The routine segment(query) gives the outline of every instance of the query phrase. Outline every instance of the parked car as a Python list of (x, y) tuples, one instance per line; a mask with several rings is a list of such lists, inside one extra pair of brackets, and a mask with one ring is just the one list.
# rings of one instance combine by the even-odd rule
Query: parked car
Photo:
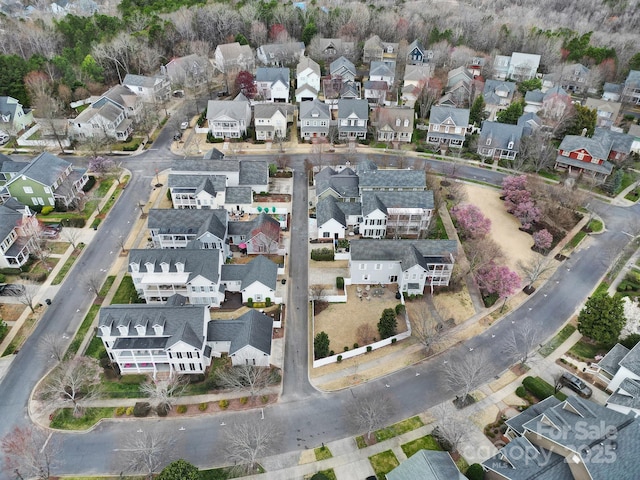
[(181, 140), (182, 136), (182, 132), (176, 132), (173, 137), (174, 141), (176, 141)]
[(18, 284), (5, 284), (0, 286), (0, 295), (9, 296), (18, 296), (23, 294), (25, 290), (25, 286)]
[(569, 388), (574, 391), (579, 395), (585, 398), (589, 398), (592, 394), (592, 389), (588, 386), (581, 379), (574, 375), (567, 372), (563, 373), (560, 379), (560, 384)]
[(185, 129), (189, 128), (189, 122), (187, 121), (180, 123), (180, 129), (183, 130), (187, 130)]
[(0, 131), (0, 145), (4, 145), (5, 144), (9, 141), (10, 137), (10, 135), (3, 131)]
[(43, 228), (42, 235), (43, 237), (48, 238), (56, 238), (60, 235), (59, 234), (62, 229), (62, 225), (60, 224), (45, 224)]

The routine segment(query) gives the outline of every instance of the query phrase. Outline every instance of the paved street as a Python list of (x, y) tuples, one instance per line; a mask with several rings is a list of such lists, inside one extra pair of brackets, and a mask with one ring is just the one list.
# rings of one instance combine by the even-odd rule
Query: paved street
[[(512, 361), (501, 353), (509, 330), (522, 321), (531, 321), (537, 324), (540, 338), (550, 337), (578, 308), (609, 267), (602, 251), (621, 251), (631, 238), (620, 232), (638, 219), (639, 207), (621, 208), (593, 200), (592, 207), (605, 221), (609, 231), (590, 238), (588, 247), (575, 252), (543, 287), (521, 307), (484, 333), (442, 356), (389, 376), (349, 390), (331, 394), (317, 392), (308, 382), (307, 261), (307, 187), (302, 164), (307, 154), (291, 154), (294, 177), (291, 239), (288, 317), (283, 393), (281, 402), (264, 409), (265, 417), (277, 424), (283, 433), (279, 453), (284, 454), (336, 441), (355, 434), (358, 429), (348, 420), (347, 406), (362, 396), (385, 393), (395, 409), (391, 422), (422, 412), (450, 398), (451, 394), (444, 386), (440, 375), (442, 362), (448, 358), (469, 354), (470, 349), (487, 352), (486, 380), (503, 372)], [(33, 387), (51, 365), (37, 355), (37, 338), (47, 333), (72, 337), (93, 297), (83, 285), (82, 276), (87, 272), (106, 272), (115, 258), (118, 236), (127, 234), (130, 226), (140, 215), (138, 203), (146, 204), (156, 171), (168, 168), (173, 157), (168, 149), (169, 133), (165, 130), (154, 144), (154, 149), (122, 161), (132, 173), (131, 183), (99, 229), (96, 236), (69, 274), (53, 304), (44, 315), (31, 338), (24, 345), (0, 385), (0, 405), (3, 411), (0, 436), (5, 435), (14, 425), (23, 425), (28, 421), (26, 409), (27, 399)], [(116, 420), (103, 422), (89, 433), (54, 433), (54, 438), (62, 440), (63, 452), (57, 474), (119, 473), (122, 469), (115, 451), (124, 439), (139, 435), (138, 431), (158, 430), (175, 436), (177, 443), (172, 453), (202, 467), (225, 465), (223, 442), (224, 428), (241, 419), (259, 419), (259, 411), (225, 413), (208, 417), (169, 419)], [(458, 168), (457, 175), (496, 184), (500, 182), (502, 173), (465, 165)], [(414, 168), (424, 168), (421, 159), (405, 159)], [(429, 161), (437, 172), (446, 167), (446, 162)]]

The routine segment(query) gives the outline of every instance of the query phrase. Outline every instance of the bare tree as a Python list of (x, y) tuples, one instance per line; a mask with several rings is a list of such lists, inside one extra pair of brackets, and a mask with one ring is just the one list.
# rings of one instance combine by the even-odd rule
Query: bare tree
[(367, 440), (370, 440), (372, 433), (386, 422), (391, 412), (391, 406), (389, 400), (385, 395), (375, 394), (364, 392), (359, 398), (355, 399), (348, 408), (349, 417), (356, 427), (362, 429), (366, 432)]
[(457, 452), (460, 446), (468, 438), (469, 427), (456, 413), (455, 409), (449, 404), (442, 404), (432, 409), (437, 425), (434, 430), (433, 433), (444, 449), (452, 453)]
[(530, 169), (537, 173), (552, 166), (556, 157), (556, 150), (551, 143), (550, 136), (546, 133), (539, 130), (530, 135), (523, 136), (520, 145), (519, 157), (523, 163), (521, 167), (516, 169), (521, 170)]
[(62, 230), (62, 235), (63, 239), (67, 241), (71, 244), (74, 249), (76, 249), (78, 245), (80, 236), (82, 231), (78, 228), (71, 228), (67, 227)]
[(468, 352), (460, 353), (455, 356), (450, 357), (443, 365), (443, 372), (445, 381), (451, 391), (456, 395), (457, 405), (461, 406), (465, 406), (471, 402), (470, 393), (481, 381), (486, 373), (486, 355), (482, 351), (472, 349)]
[(50, 401), (52, 405), (60, 408), (71, 407), (75, 416), (81, 415), (86, 403), (101, 396), (97, 385), (99, 370), (96, 360), (86, 357), (77, 357), (66, 362), (62, 363), (52, 372), (42, 388), (42, 396)]
[(38, 289), (36, 285), (28, 284), (23, 284), (24, 289), (19, 292), (15, 294), (15, 298), (22, 304), (26, 306), (30, 309), (32, 313), (35, 313), (35, 309), (36, 305), (35, 303), (35, 299)]
[(278, 168), (283, 171), (286, 170), (289, 166), (291, 161), (289, 155), (288, 155), (280, 154), (282, 155), (278, 155), (276, 160)]
[(356, 332), (356, 336), (358, 340), (359, 345), (363, 346), (364, 345), (368, 345), (374, 342), (377, 334), (377, 330), (374, 327), (367, 323), (363, 323), (358, 326)]
[(468, 273), (474, 275), (483, 267), (486, 266), (493, 261), (498, 261), (502, 259), (504, 255), (499, 245), (491, 239), (485, 237), (480, 239), (468, 239), (462, 244), (468, 261), (469, 267)]
[(225, 431), (225, 442), (228, 459), (233, 461), (235, 466), (233, 469), (246, 475), (256, 473), (258, 466), (258, 460), (270, 454), (275, 448), (279, 442), (281, 434), (276, 424), (267, 420), (257, 420), (249, 422), (237, 423)]
[(153, 479), (155, 473), (159, 471), (163, 465), (170, 463), (171, 459), (172, 450), (174, 442), (172, 437), (164, 432), (143, 432), (128, 437), (123, 443), (120, 449), (124, 463), (124, 468), (128, 471), (144, 474), (148, 480)]
[(411, 317), (412, 322), (412, 335), (424, 346), (427, 357), (432, 354), (432, 347), (443, 340), (446, 333), (443, 325), (435, 320), (426, 308), (417, 309)]
[(251, 398), (255, 397), (273, 382), (273, 375), (271, 369), (267, 367), (262, 367), (251, 365), (239, 365), (223, 369), (216, 372), (217, 378), (222, 387), (235, 390), (246, 391)]
[(550, 258), (535, 254), (531, 256), (528, 261), (519, 261), (518, 266), (522, 274), (523, 278), (527, 283), (525, 290), (528, 294), (534, 290), (533, 285), (540, 277), (553, 268)]
[(171, 410), (176, 397), (184, 393), (187, 383), (183, 376), (174, 375), (165, 380), (150, 380), (140, 385), (140, 391), (151, 399), (156, 405), (155, 407), (157, 411), (167, 412)]
[(323, 284), (314, 284), (309, 286), (309, 295), (313, 301), (320, 301), (324, 298), (326, 286)]
[(51, 470), (56, 464), (61, 448), (56, 438), (49, 439), (49, 433), (31, 424), (23, 428), (15, 427), (2, 439), (1, 448), (4, 455), (5, 475), (9, 470), (19, 478), (35, 478), (39, 480), (48, 480), (51, 476)]
[(84, 276), (84, 281), (88, 286), (90, 291), (94, 292), (96, 296), (98, 296), (103, 283), (102, 276), (95, 272), (90, 272)]
[(39, 339), (40, 349), (43, 356), (48, 358), (52, 358), (59, 362), (63, 361), (66, 352), (66, 348), (63, 336), (51, 334), (45, 334)]
[(536, 330), (530, 320), (523, 323), (517, 324), (508, 332), (505, 342), (505, 346), (503, 351), (508, 357), (518, 361), (521, 367), (524, 367), (538, 339)]

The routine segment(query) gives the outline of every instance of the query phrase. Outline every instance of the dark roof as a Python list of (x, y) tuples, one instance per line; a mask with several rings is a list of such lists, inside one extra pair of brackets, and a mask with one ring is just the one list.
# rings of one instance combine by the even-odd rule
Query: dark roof
[(593, 157), (606, 160), (608, 158), (612, 143), (611, 140), (604, 144), (602, 142), (592, 138), (575, 135), (566, 135), (563, 139), (559, 146), (559, 149), (571, 152), (576, 151), (580, 149), (584, 149)]
[(289, 86), (290, 72), (290, 68), (266, 67), (260, 67), (256, 69), (256, 74), (255, 78), (256, 82), (268, 82), (272, 84), (278, 81), (282, 82), (284, 85)]
[(359, 178), (351, 168), (346, 168), (337, 173), (331, 166), (323, 169), (315, 175), (316, 191), (316, 195), (320, 195), (329, 189), (333, 190), (341, 197), (359, 197), (359, 192), (358, 188), (359, 182)]
[[(487, 146), (487, 140), (491, 140), (490, 146), (493, 148), (501, 148), (499, 149), (519, 151), (520, 141), (523, 134), (523, 126), (506, 124), (497, 122), (483, 121), (478, 144), (478, 149), (484, 146)], [(511, 148), (508, 147), (511, 142), (513, 144)]]
[(201, 210), (197, 209), (151, 209), (148, 214), (148, 229), (155, 229), (164, 234), (194, 234), (197, 238), (208, 232), (221, 239), (225, 239), (227, 230), (228, 214), (226, 210), (222, 209)]
[(239, 185), (267, 185), (269, 180), (268, 179), (269, 172), (268, 171), (268, 161), (257, 161), (241, 160), (239, 164)]
[(609, 129), (596, 127), (592, 139), (605, 145), (611, 145), (610, 150), (624, 154), (630, 154), (634, 139), (634, 137), (623, 132), (616, 132)]
[(350, 241), (350, 256), (352, 261), (399, 261), (403, 272), (415, 265), (420, 265), (426, 269), (427, 263), (450, 263), (449, 255), (457, 254), (457, 242), (450, 240), (402, 240), (380, 239), (359, 239)]
[(270, 354), (273, 323), (271, 318), (255, 310), (251, 310), (234, 320), (213, 320), (208, 323), (207, 330), (207, 342), (220, 341), (230, 341), (231, 343), (229, 354), (232, 354), (246, 346), (250, 345), (262, 352), (266, 354)]
[[(196, 277), (201, 276), (214, 283), (218, 283), (220, 268), (220, 252), (216, 249), (131, 249), (129, 255), (129, 272), (131, 272), (131, 264), (134, 263), (139, 265), (140, 272), (157, 273), (162, 273), (162, 269), (161, 264), (165, 263), (169, 265), (168, 272), (173, 273), (179, 273), (176, 264), (180, 263), (184, 265), (184, 272), (188, 274), (188, 283)], [(153, 264), (153, 271), (148, 271), (146, 265), (148, 263)]]
[(0, 205), (0, 242), (4, 241), (4, 240), (14, 229), (18, 225), (22, 219), (23, 215), (15, 210), (5, 205)]
[[(46, 186), (52, 186), (55, 182), (71, 164), (71, 163), (47, 152), (44, 152), (37, 156), (25, 167), (21, 170), (20, 174), (25, 176)], [(17, 176), (13, 179), (21, 177)]]
[(556, 397), (552, 396), (543, 400), (536, 404), (533, 404), (521, 413), (505, 421), (506, 424), (520, 435), (523, 435), (524, 431), (523, 425), (542, 413), (547, 409), (562, 403)]
[(633, 409), (640, 410), (640, 380), (630, 378), (626, 378), (621, 383), (616, 391), (611, 395), (607, 401), (607, 405), (612, 404), (628, 407)]
[(243, 289), (255, 282), (259, 282), (272, 290), (276, 290), (277, 276), (277, 272), (278, 266), (266, 257), (259, 255), (250, 262), (245, 264), (226, 264), (222, 266), (221, 273), (221, 281), (241, 281), (241, 288)]
[(18, 162), (13, 160), (9, 157), (3, 154), (0, 154), (0, 172), (15, 173), (20, 172), (27, 164), (24, 162)]
[(344, 202), (337, 202), (333, 196), (330, 195), (317, 202), (316, 211), (317, 225), (321, 226), (333, 218), (335, 220), (344, 227), (347, 225), (344, 212), (339, 208), (338, 203), (346, 203)]
[(183, 172), (198, 172), (204, 174), (221, 174), (224, 172), (239, 172), (239, 160), (219, 159), (182, 159), (178, 160), (174, 160), (172, 164), (172, 173)]
[(226, 188), (225, 199), (225, 204), (251, 204), (253, 200), (253, 192), (251, 186), (232, 186)]
[(424, 449), (417, 452), (386, 475), (386, 480), (464, 480), (466, 479), (458, 469), (448, 452), (443, 451), (425, 450)]
[(226, 187), (226, 176), (222, 175), (191, 175), (169, 174), (168, 179), (168, 187), (177, 191), (181, 191), (181, 189), (193, 190), (196, 194), (204, 190), (213, 195), (218, 192), (224, 191)]
[[(229, 235), (243, 235), (248, 237), (253, 230), (258, 228), (264, 223), (278, 224), (278, 233), (280, 230), (280, 226), (279, 222), (269, 215), (265, 213), (261, 213), (253, 219), (246, 221), (232, 221), (228, 223)], [(271, 231), (271, 229), (259, 229), (264, 233)], [(278, 234), (278, 239), (272, 239), (275, 240), (279, 240), (279, 232)]]
[(437, 105), (432, 107), (430, 112), (429, 123), (440, 124), (444, 123), (449, 117), (456, 126), (467, 128), (469, 124), (469, 109), (463, 109), (447, 106)]
[(355, 114), (358, 119), (368, 120), (369, 109), (367, 100), (361, 99), (344, 99), (342, 98), (338, 100), (338, 119), (347, 118), (353, 114)]
[(391, 192), (379, 191), (366, 191), (362, 193), (362, 214), (367, 215), (377, 209), (386, 213), (388, 208), (409, 208), (434, 209), (434, 202), (433, 191), (395, 191)]
[(363, 187), (396, 188), (417, 188), (426, 189), (426, 173), (422, 170), (388, 169), (379, 169), (363, 173), (359, 173), (359, 186), (361, 190)]
[(544, 95), (541, 90), (537, 89), (525, 92), (525, 102), (528, 103), (542, 103), (544, 99)]
[(225, 155), (219, 150), (215, 148), (212, 148), (212, 149), (204, 153), (203, 159), (208, 160), (221, 160), (223, 159)]
[(640, 376), (640, 343), (638, 343), (625, 355), (619, 363), (621, 367), (622, 366), (626, 368), (635, 374)]
[(607, 373), (613, 377), (618, 371), (620, 367), (620, 363), (624, 357), (628, 354), (630, 350), (626, 347), (618, 343), (598, 362), (599, 367)]
[(583, 169), (600, 173), (608, 175), (612, 172), (613, 166), (610, 162), (604, 160), (603, 164), (597, 164), (589, 162), (583, 161), (560, 155), (556, 156), (556, 162), (560, 164), (564, 164)]
[(299, 119), (309, 119), (313, 118), (322, 119), (330, 119), (329, 105), (316, 99), (312, 100), (304, 101), (300, 102)]
[[(112, 305), (100, 308), (98, 326), (110, 326), (110, 335), (119, 338), (114, 345), (113, 349), (132, 348), (164, 348), (181, 340), (197, 348), (201, 348), (204, 340), (204, 326), (206, 307), (202, 305), (191, 305), (177, 306), (165, 304), (161, 305), (131, 304), (133, 305)], [(163, 325), (164, 329), (162, 335), (155, 335), (154, 325)], [(145, 325), (145, 332), (142, 336), (138, 335), (136, 325)], [(117, 325), (124, 325), (128, 327), (126, 335), (121, 335)], [(102, 337), (102, 329), (97, 329), (97, 336)]]

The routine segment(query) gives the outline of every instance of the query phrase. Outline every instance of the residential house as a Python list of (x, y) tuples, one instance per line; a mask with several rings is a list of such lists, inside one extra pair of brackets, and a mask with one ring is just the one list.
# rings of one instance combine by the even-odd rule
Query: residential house
[(408, 46), (407, 51), (406, 61), (407, 65), (421, 65), (429, 62), (433, 57), (433, 51), (425, 49), (422, 44), (420, 40), (416, 39)]
[(571, 94), (577, 94), (575, 95), (586, 93), (589, 87), (590, 69), (581, 64), (577, 63), (575, 64), (567, 65), (562, 68), (560, 79), (560, 85), (563, 89)]
[(508, 78), (508, 74), (511, 57), (503, 55), (496, 55), (494, 59), (493, 68), (493, 77), (498, 80), (505, 80)]
[(482, 76), (483, 70), (486, 64), (486, 60), (484, 57), (474, 56), (468, 62), (466, 66), (467, 70), (472, 76), (474, 78)]
[(526, 422), (519, 422), (522, 433), (516, 436), (495, 455), (482, 463), (487, 480), (515, 480), (539, 478), (578, 480), (586, 479), (603, 480), (614, 478), (631, 478), (628, 473), (637, 471), (639, 450), (636, 439), (640, 436), (640, 423), (631, 415), (626, 415), (576, 396), (571, 396), (561, 403), (551, 401), (542, 412), (530, 419), (531, 413), (527, 410), (521, 414), (526, 416)]
[(340, 99), (349, 99), (353, 100), (361, 98), (361, 86), (359, 82), (345, 82), (341, 77), (330, 77), (322, 80), (324, 101), (332, 110), (338, 109), (338, 103)]
[(51, 12), (55, 15), (60, 16), (64, 16), (72, 12), (72, 4), (67, 0), (56, 0), (50, 4)]
[(603, 145), (600, 141), (592, 138), (574, 135), (566, 135), (563, 139), (558, 149), (558, 154), (555, 164), (555, 169), (560, 170), (566, 170), (571, 174), (578, 174), (582, 173), (587, 174), (603, 182), (613, 169), (613, 165), (608, 160), (611, 149), (611, 143)]
[(526, 92), (525, 97), (525, 112), (539, 113), (546, 118), (556, 120), (561, 119), (572, 106), (572, 98), (565, 90), (558, 86), (554, 86), (543, 93), (538, 89)]
[(327, 137), (329, 132), (329, 127), (331, 118), (330, 109), (328, 105), (316, 99), (311, 101), (305, 101), (301, 102), (299, 112), (300, 134), (301, 138), (305, 140)]
[(452, 106), (470, 106), (472, 94), (472, 88), (473, 78), (468, 72), (465, 67), (461, 66), (448, 72), (448, 76), (447, 85), (445, 89), (445, 96), (437, 103), (442, 104), (450, 101)]
[(599, 142), (604, 146), (609, 148), (608, 160), (616, 164), (620, 164), (630, 155), (634, 139), (631, 135), (605, 128), (596, 127), (592, 139), (597, 142)]
[(256, 86), (256, 100), (260, 99), (264, 101), (285, 103), (289, 102), (290, 78), (290, 72), (289, 68), (259, 67), (256, 72), (255, 82)]
[(167, 76), (174, 87), (187, 88), (196, 91), (201, 91), (207, 87), (213, 72), (213, 67), (208, 58), (193, 54), (185, 56), (171, 59), (166, 65), (161, 66), (160, 70), (161, 74)]
[(339, 138), (352, 140), (365, 138), (367, 133), (369, 116), (368, 101), (363, 99), (340, 99), (338, 102), (338, 132)]
[(305, 46), (303, 42), (287, 42), (289, 43), (271, 44), (266, 44), (258, 47), (256, 51), (257, 57), (262, 65), (279, 67), (296, 65), (301, 60), (304, 55), (305, 50)]
[(39, 206), (54, 206), (58, 204), (65, 207), (71, 206), (80, 196), (84, 195), (82, 189), (88, 180), (85, 168), (74, 168), (71, 163), (47, 152), (43, 152), (30, 161), (19, 173), (6, 182), (0, 191), (0, 198), (5, 199), (14, 198), (19, 202), (30, 207)]
[(623, 89), (623, 84), (617, 84), (605, 82), (603, 86), (603, 90), (602, 97), (603, 100), (612, 101), (620, 101)]
[(150, 209), (148, 213), (148, 226), (154, 249), (183, 249), (188, 247), (222, 251), (223, 257), (227, 258), (229, 254), (228, 244), (226, 243), (228, 230), (228, 212), (223, 209)]
[(358, 226), (362, 218), (362, 205), (358, 202), (339, 201), (332, 195), (326, 195), (316, 202), (316, 214), (317, 238), (343, 239), (347, 237), (348, 230), (351, 226), (352, 231), (359, 231)]
[(463, 109), (446, 106), (432, 106), (429, 121), (429, 127), (427, 135), (427, 142), (434, 144), (443, 144), (450, 147), (458, 148), (462, 148), (469, 126), (469, 109)]
[(357, 173), (359, 180), (358, 185), (358, 189), (360, 196), (366, 192), (400, 192), (404, 191), (409, 192), (422, 191), (426, 190), (426, 175), (424, 171), (408, 169), (381, 169), (375, 168), (375, 164), (368, 164), (365, 162), (360, 162), (357, 167)]
[(363, 85), (364, 89), (364, 97), (367, 101), (370, 107), (374, 108), (379, 106), (391, 104), (390, 91), (388, 84), (384, 81), (365, 81)]
[(14, 199), (10, 199), (0, 206), (0, 264), (1, 268), (19, 268), (25, 264), (30, 259), (30, 254), (34, 249), (34, 244), (38, 229), (38, 222), (34, 212), (27, 206), (21, 204)]
[(358, 228), (362, 238), (420, 238), (427, 231), (432, 217), (434, 205), (433, 192), (422, 190), (417, 191), (364, 191), (361, 196), (362, 214)]
[(409, 108), (414, 108), (416, 102), (420, 96), (422, 92), (422, 87), (417, 86), (408, 84), (402, 87), (400, 94), (401, 96), (401, 100), (400, 104)]
[(304, 56), (297, 65), (296, 70), (296, 84), (297, 88), (301, 88), (302, 86), (307, 85), (314, 89), (317, 97), (317, 93), (320, 89), (320, 83), (321, 73), (319, 64), (309, 57)]
[(501, 80), (510, 79), (519, 82), (535, 78), (540, 62), (541, 56), (536, 54), (530, 54), (517, 52), (513, 52), (511, 56), (497, 55), (494, 60), (494, 78)]
[(263, 160), (240, 160), (238, 167), (238, 185), (251, 187), (252, 191), (256, 193), (269, 192), (269, 177), (268, 162)]
[(625, 81), (623, 86), (622, 97), (622, 102), (640, 105), (640, 70), (631, 70), (628, 75)]
[(280, 222), (265, 212), (259, 214), (251, 220), (229, 222), (228, 238), (230, 245), (235, 245), (250, 255), (259, 254), (273, 254), (284, 253), (280, 246), (281, 230)]
[(204, 249), (187, 248), (183, 249), (132, 249), (129, 253), (128, 270), (131, 275), (134, 286), (139, 296), (144, 299), (147, 304), (164, 303), (173, 295), (179, 294), (187, 299), (190, 304), (197, 305), (206, 305), (210, 307), (218, 307), (224, 302), (224, 290), (220, 288), (220, 271), (224, 260), (222, 250), (214, 249)]
[(539, 130), (543, 125), (542, 120), (534, 113), (530, 112), (526, 112), (518, 118), (517, 125), (523, 128), (523, 136), (531, 135), (535, 132)]
[(292, 122), (293, 116), (293, 106), (289, 104), (273, 103), (269, 104), (256, 104), (254, 107), (254, 121), (256, 140), (270, 141), (278, 139), (283, 140), (288, 136), (288, 123)]
[(348, 167), (343, 169), (337, 170), (327, 166), (314, 176), (314, 181), (316, 188), (316, 195), (318, 202), (322, 199), (330, 196), (342, 202), (360, 202), (359, 178), (355, 171)]
[(403, 107), (380, 107), (375, 110), (375, 121), (377, 140), (385, 142), (411, 142), (414, 126), (415, 111), (411, 108)]
[(432, 293), (434, 286), (445, 286), (449, 283), (455, 262), (454, 256), (457, 252), (457, 242), (448, 240), (423, 240), (357, 239), (350, 241), (350, 255), (349, 266), (351, 283), (356, 285), (367, 284), (398, 284), (398, 289), (406, 295), (417, 294), (423, 294), (425, 287), (429, 287)]
[(195, 175), (175, 174), (171, 173), (168, 177), (168, 187), (171, 197), (173, 208), (178, 209), (213, 209), (224, 208), (226, 192), (226, 177), (223, 175)]
[(513, 82), (495, 80), (486, 80), (483, 92), (483, 96), (485, 103), (485, 110), (488, 114), (487, 119), (491, 121), (495, 120), (498, 112), (506, 109), (511, 103), (517, 88), (517, 85)]
[(344, 57), (339, 57), (330, 64), (330, 78), (339, 78), (343, 80), (343, 82), (354, 82), (357, 74), (356, 67), (351, 61)]
[(212, 320), (208, 322), (206, 335), (207, 343), (210, 347), (213, 356), (219, 357), (225, 352), (231, 359), (232, 365), (250, 365), (264, 367), (269, 367), (270, 362), (273, 322), (271, 318), (262, 313), (252, 309), (235, 319)]
[(396, 61), (398, 52), (398, 43), (386, 42), (382, 41), (378, 35), (374, 35), (364, 42), (363, 57), (363, 63), (369, 63), (373, 61)]
[(205, 305), (188, 305), (183, 297), (176, 295), (163, 305), (110, 305), (100, 309), (96, 335), (101, 338), (110, 360), (117, 363), (121, 374), (148, 373), (155, 378), (158, 373), (187, 375), (194, 374), (203, 374), (206, 368), (210, 365), (211, 347), (207, 345), (206, 329), (210, 319), (209, 311)]
[(460, 471), (448, 452), (421, 449), (388, 473), (386, 475), (386, 480), (465, 480), (466, 478)]
[(520, 126), (488, 121), (484, 121), (482, 126), (477, 144), (477, 153), (483, 157), (491, 159), (495, 161), (505, 160), (514, 161), (519, 151), (521, 138), (523, 134), (523, 127)]
[(209, 130), (214, 138), (242, 138), (246, 133), (251, 121), (251, 109), (250, 104), (244, 95), (240, 94), (233, 100), (222, 101), (218, 100), (209, 100), (207, 108), (207, 118)]
[(304, 101), (312, 101), (318, 98), (319, 89), (317, 90), (308, 84), (304, 84), (296, 89), (294, 93), (295, 97), (295, 102), (299, 104)]
[(426, 84), (431, 76), (431, 66), (427, 64), (421, 64), (417, 65), (406, 65), (405, 68), (403, 80), (403, 85), (405, 86), (410, 85), (422, 87)]
[(126, 87), (135, 94), (141, 97), (143, 102), (148, 103), (161, 103), (165, 102), (169, 99), (171, 92), (171, 84), (167, 77), (162, 75), (150, 76), (127, 74), (121, 84)]
[[(629, 128), (628, 134), (633, 138), (631, 150), (636, 153), (640, 154), (640, 125), (633, 124)], [(4, 170), (4, 163), (3, 168)]]
[(5, 155), (0, 153), (0, 186), (4, 185), (7, 181), (14, 177), (26, 166), (26, 162), (17, 162), (13, 160), (9, 157)]
[(395, 81), (395, 75), (396, 65), (395, 61), (390, 61), (386, 62), (380, 61), (372, 61), (370, 64), (369, 77), (369, 81), (383, 81), (387, 83), (389, 90), (393, 88)]
[(250, 262), (243, 264), (226, 264), (222, 265), (221, 274), (221, 281), (226, 292), (240, 292), (242, 296), (242, 302), (246, 303), (252, 300), (255, 302), (266, 302), (267, 297), (271, 303), (277, 304), (282, 303), (282, 298), (278, 297), (276, 291), (278, 266), (273, 262), (264, 256), (258, 255)]
[(318, 38), (317, 54), (319, 58), (326, 62), (330, 62), (341, 56), (352, 57), (355, 53), (355, 42), (345, 41), (339, 38)]
[(25, 129), (34, 122), (33, 114), (31, 110), (23, 107), (17, 99), (9, 96), (0, 96), (0, 130), (13, 134), (20, 132)]
[(254, 72), (255, 68), (255, 60), (253, 52), (249, 45), (242, 45), (236, 42), (225, 44), (219, 44), (216, 48), (214, 54), (214, 63), (216, 68), (222, 73), (229, 78), (235, 78), (240, 71)]
[[(173, 175), (198, 175), (206, 177), (211, 175), (222, 176), (226, 178), (226, 183), (227, 187), (248, 187), (253, 191), (257, 193), (269, 191), (268, 178), (268, 162), (257, 160), (237, 160), (225, 159), (223, 154), (216, 149), (212, 149), (204, 155), (204, 160), (186, 160), (182, 159), (173, 162), (171, 173)], [(219, 155), (214, 157), (210, 154), (216, 151)]]
[(615, 123), (621, 110), (622, 104), (618, 102), (592, 98), (587, 98), (585, 105), (588, 108), (596, 110), (597, 114), (596, 126), (601, 127), (608, 128), (612, 127)]
[(640, 417), (640, 343), (631, 349), (617, 343), (598, 363), (595, 369), (600, 379), (607, 383), (607, 390), (612, 393), (606, 403), (607, 408), (626, 414), (630, 413), (636, 417)]

